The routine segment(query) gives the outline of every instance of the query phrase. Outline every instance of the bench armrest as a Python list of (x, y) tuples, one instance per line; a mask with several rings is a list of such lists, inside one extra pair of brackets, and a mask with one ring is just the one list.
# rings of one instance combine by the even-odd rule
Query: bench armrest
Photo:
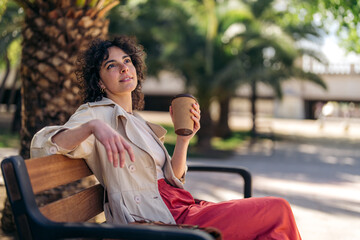
[(234, 167), (214, 166), (205, 166), (192, 164), (188, 166), (188, 171), (199, 171), (216, 172), (233, 173), (238, 174), (243, 178), (244, 182), (244, 188), (243, 192), (244, 194), (244, 198), (250, 198), (252, 195), (252, 178), (250, 173), (247, 169), (239, 167)]
[(194, 229), (180, 229), (175, 227), (163, 226), (133, 225), (116, 225), (104, 223), (103, 224), (93, 223), (57, 223), (51, 222), (45, 224), (43, 229), (39, 224), (39, 229), (35, 232), (42, 235), (35, 238), (38, 239), (55, 239), (62, 238), (101, 239), (106, 239), (139, 240), (147, 239), (152, 240), (166, 240), (170, 239), (179, 240), (214, 240), (212, 236), (204, 231)]

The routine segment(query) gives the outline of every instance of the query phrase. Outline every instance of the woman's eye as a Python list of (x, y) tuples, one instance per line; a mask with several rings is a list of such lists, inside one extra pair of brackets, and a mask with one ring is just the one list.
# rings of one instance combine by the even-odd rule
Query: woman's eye
[(132, 62), (130, 58), (127, 58), (123, 61), (126, 63), (131, 63)]
[(111, 69), (112, 68), (116, 66), (113, 64), (109, 64), (107, 68), (107, 69)]

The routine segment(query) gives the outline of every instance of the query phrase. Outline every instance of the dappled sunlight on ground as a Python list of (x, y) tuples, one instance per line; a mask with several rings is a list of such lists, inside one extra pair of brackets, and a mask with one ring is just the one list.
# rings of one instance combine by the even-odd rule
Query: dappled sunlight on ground
[[(253, 176), (253, 197), (273, 196), (282, 197), (290, 202), (300, 231), (304, 239), (349, 240), (360, 239), (360, 229), (354, 226), (360, 226), (360, 152), (356, 143), (346, 142), (311, 140), (306, 139), (288, 140), (276, 141), (271, 155), (267, 154), (266, 147), (256, 146), (258, 150), (245, 152), (241, 150), (237, 155), (230, 159), (224, 160), (191, 159), (190, 163), (210, 165), (243, 166), (250, 170)], [(217, 202), (237, 198), (242, 198), (242, 182), (239, 176), (230, 174), (198, 173), (189, 172), (187, 179), (187, 188), (199, 198)]]
[(341, 158), (341, 159), (334, 156), (325, 156), (320, 159), (320, 160), (324, 162), (324, 163), (331, 164), (348, 165), (353, 166), (351, 165), (355, 165), (355, 161), (354, 158), (347, 157)]
[(244, 198), (242, 193), (243, 187), (243, 181), (241, 177), (236, 174), (218, 173), (196, 172), (190, 172), (187, 174), (185, 188), (191, 192), (195, 198), (215, 202), (226, 201), (224, 200)]

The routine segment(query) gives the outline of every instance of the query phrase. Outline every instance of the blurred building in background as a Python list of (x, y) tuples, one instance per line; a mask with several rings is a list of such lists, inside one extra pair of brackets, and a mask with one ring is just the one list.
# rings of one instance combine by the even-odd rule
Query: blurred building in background
[[(259, 116), (265, 117), (299, 119), (340, 118), (360, 118), (360, 64), (351, 63), (347, 63), (323, 65), (309, 58), (303, 58), (302, 67), (307, 71), (311, 71), (320, 75), (327, 85), (328, 89), (324, 90), (320, 87), (310, 82), (293, 79), (284, 82), (282, 86), (283, 90), (283, 99), (276, 99), (271, 88), (259, 83), (258, 90), (258, 94), (257, 109)], [(158, 78), (149, 77), (145, 82), (143, 89), (145, 96), (145, 110), (158, 111), (168, 111), (171, 99), (176, 94), (185, 92), (186, 87), (184, 82), (181, 78), (170, 72), (162, 72)], [(16, 108), (16, 104), (20, 99), (20, 81), (14, 82), (16, 72), (11, 72), (6, 84), (0, 83), (3, 87), (0, 112), (15, 112)], [(236, 95), (232, 100), (231, 105), (230, 114), (240, 116), (250, 116), (250, 86), (244, 85), (237, 90)], [(214, 103), (213, 111), (216, 116), (217, 106)], [(0, 80), (2, 79), (1, 72), (0, 74)]]
[[(276, 99), (271, 88), (265, 85), (260, 83), (258, 89), (258, 95), (257, 108), (259, 116), (266, 117), (300, 119), (339, 118), (360, 118), (360, 64), (350, 63), (332, 64), (324, 65), (304, 56), (302, 66), (305, 71), (310, 71), (320, 75), (329, 89), (325, 90), (313, 83), (296, 79), (292, 79), (283, 83), (283, 99)], [(158, 79), (152, 78), (147, 79), (144, 85), (144, 92), (148, 101), (146, 103), (146, 110), (167, 111), (172, 96), (185, 91), (185, 83), (178, 77), (170, 73), (162, 73)], [(241, 115), (245, 116), (250, 115), (250, 86), (244, 85), (237, 90), (236, 94), (231, 103), (230, 113), (234, 115)], [(214, 104), (214, 110), (216, 113), (216, 104)]]

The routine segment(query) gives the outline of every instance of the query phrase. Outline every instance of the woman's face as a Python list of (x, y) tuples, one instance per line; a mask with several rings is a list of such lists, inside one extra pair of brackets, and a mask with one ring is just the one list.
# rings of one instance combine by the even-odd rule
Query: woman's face
[(100, 71), (100, 81), (99, 83), (101, 88), (105, 89), (107, 96), (111, 99), (114, 97), (129, 94), (136, 88), (138, 80), (136, 70), (129, 55), (127, 54), (121, 49), (117, 47), (113, 46), (113, 47), (108, 48), (109, 55), (108, 59), (104, 60), (101, 66)]

